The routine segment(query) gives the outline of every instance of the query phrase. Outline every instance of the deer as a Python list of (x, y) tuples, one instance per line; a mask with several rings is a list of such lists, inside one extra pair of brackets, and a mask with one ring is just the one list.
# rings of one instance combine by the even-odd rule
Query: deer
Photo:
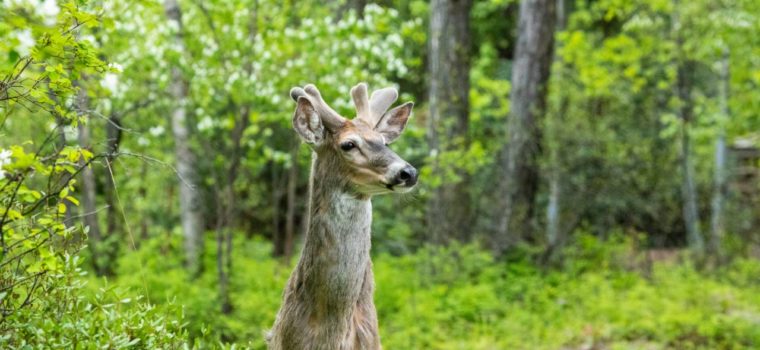
[(272, 329), (267, 335), (268, 348), (274, 350), (323, 349), (328, 350), (381, 349), (376, 308), (374, 304), (374, 280), (370, 255), (372, 212), (371, 199), (374, 195), (410, 192), (418, 181), (418, 171), (388, 147), (398, 138), (406, 126), (413, 108), (413, 102), (408, 102), (388, 110), (398, 97), (396, 88), (385, 88), (374, 91), (369, 98), (366, 83), (358, 83), (350, 92), (356, 111), (356, 117), (350, 120), (338, 114), (324, 101), (318, 89), (312, 84), (291, 89), (290, 96), (297, 103), (291, 124), (296, 133), (312, 150), (312, 158), (306, 231), (301, 255), (285, 286), (281, 304)]

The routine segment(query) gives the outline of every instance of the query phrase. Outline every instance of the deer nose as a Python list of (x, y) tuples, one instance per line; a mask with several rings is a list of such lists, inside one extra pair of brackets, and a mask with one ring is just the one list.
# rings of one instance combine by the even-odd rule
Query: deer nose
[(416, 184), (418, 176), (418, 172), (413, 166), (407, 165), (406, 167), (400, 170), (397, 176), (398, 183), (403, 183), (407, 186), (412, 186)]

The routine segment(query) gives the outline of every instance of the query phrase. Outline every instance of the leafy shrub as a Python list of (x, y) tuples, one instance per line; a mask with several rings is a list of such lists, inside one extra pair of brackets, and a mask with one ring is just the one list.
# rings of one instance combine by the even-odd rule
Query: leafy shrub
[(85, 273), (78, 267), (80, 260), (75, 256), (66, 256), (62, 269), (57, 274), (51, 274), (44, 287), (44, 293), (38, 296), (32, 305), (20, 309), (10, 317), (4, 318), (1, 325), (0, 348), (55, 349), (69, 348), (146, 349), (170, 349), (179, 348), (187, 343), (187, 335), (182, 329), (182, 312), (180, 308), (170, 304), (163, 305), (159, 308), (143, 301), (140, 297), (129, 297), (113, 287), (99, 289), (89, 296), (82, 277)]
[[(416, 252), (401, 256), (380, 254), (373, 259), (377, 289), (375, 297), (384, 347), (390, 349), (550, 349), (594, 347), (616, 349), (753, 349), (760, 343), (760, 281), (756, 278), (760, 263), (753, 260), (738, 261), (713, 275), (699, 272), (690, 264), (656, 263), (646, 277), (619, 263), (630, 254), (631, 243), (614, 239), (603, 241), (585, 237), (576, 241), (570, 251), (576, 250), (574, 269), (540, 270), (528, 258), (522, 261), (498, 262), (476, 245), (452, 245), (448, 247), (425, 247)], [(293, 266), (270, 258), (270, 244), (260, 239), (249, 240), (239, 237), (235, 241), (231, 294), (234, 310), (227, 315), (220, 313), (213, 257), (206, 258), (204, 275), (191, 281), (181, 268), (180, 236), (175, 234), (171, 239), (144, 241), (140, 250), (127, 254), (120, 262), (118, 277), (113, 283), (147, 295), (152, 302), (182, 304), (188, 333), (194, 345), (205, 349), (235, 345), (264, 350), (263, 332), (271, 326), (280, 303), (282, 290)]]

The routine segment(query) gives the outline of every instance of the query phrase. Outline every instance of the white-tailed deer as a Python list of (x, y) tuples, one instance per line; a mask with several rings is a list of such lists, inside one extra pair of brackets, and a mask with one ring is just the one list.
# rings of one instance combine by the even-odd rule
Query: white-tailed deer
[(293, 88), (289, 94), (298, 103), (293, 118), (293, 127), (297, 133), (313, 150), (310, 184), (310, 199), (308, 213), (308, 230), (300, 259), (288, 282), (283, 295), (283, 302), (268, 338), (269, 349), (286, 350), (315, 349), (335, 350), (342, 349), (381, 349), (377, 318), (373, 299), (374, 283), (370, 255), (371, 197), (378, 194), (409, 191), (417, 182), (417, 171), (388, 147), (402, 132), (412, 111), (413, 103), (409, 102), (387, 111), (399, 95), (393, 87), (377, 90), (368, 99), (367, 86), (363, 82), (350, 90), (357, 112), (356, 118), (349, 120), (339, 115), (325, 103), (316, 87), (312, 85)]

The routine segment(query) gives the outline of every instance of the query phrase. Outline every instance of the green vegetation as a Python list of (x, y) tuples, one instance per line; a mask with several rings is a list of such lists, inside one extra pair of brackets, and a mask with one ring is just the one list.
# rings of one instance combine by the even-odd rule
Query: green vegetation
[[(295, 106), (287, 94), (291, 87), (315, 83), (334, 110), (348, 117), (355, 115), (348, 89), (362, 80), (373, 88), (396, 86), (403, 101), (415, 101), (414, 114), (403, 136), (389, 147), (420, 171), (420, 181), (412, 194), (373, 198), (372, 251), (381, 337), (385, 349), (759, 349), (760, 345), (760, 37), (759, 0), (471, 0), (457, 0), (457, 11), (446, 11), (449, 0), (316, 1), (242, 0), (0, 0), (0, 349), (94, 349), (265, 348), (264, 333), (272, 326), (286, 282), (298, 257), (306, 226), (311, 150), (299, 142), (290, 122)], [(543, 21), (517, 25), (532, 14)], [(533, 69), (537, 72), (522, 80), (514, 78)]]
[[(760, 262), (742, 259), (715, 271), (699, 272), (688, 261), (650, 262), (628, 242), (617, 237), (604, 242), (587, 235), (582, 235), (569, 248), (568, 264), (556, 269), (542, 270), (526, 258), (497, 262), (485, 251), (473, 245), (442, 248), (428, 247), (404, 256), (380, 254), (374, 258), (377, 288), (376, 300), (384, 346), (390, 349), (579, 349), (592, 347), (610, 349), (754, 349), (760, 341)], [(192, 342), (204, 348), (233, 343), (256, 349), (264, 349), (263, 333), (270, 328), (281, 301), (281, 290), (289, 275), (292, 264), (284, 266), (270, 257), (271, 245), (261, 240), (237, 240), (233, 263), (236, 273), (231, 281), (233, 312), (227, 316), (218, 311), (217, 286), (212, 258), (205, 261), (207, 273), (191, 281), (182, 266), (179, 236), (171, 240), (150, 240), (135, 252), (127, 254), (119, 260), (119, 278), (107, 282), (122, 288), (125, 295), (145, 295), (151, 303), (174, 310), (177, 305), (185, 305), (182, 313), (170, 312), (168, 318), (183, 322)], [(89, 288), (98, 291), (105, 282), (90, 275)]]

